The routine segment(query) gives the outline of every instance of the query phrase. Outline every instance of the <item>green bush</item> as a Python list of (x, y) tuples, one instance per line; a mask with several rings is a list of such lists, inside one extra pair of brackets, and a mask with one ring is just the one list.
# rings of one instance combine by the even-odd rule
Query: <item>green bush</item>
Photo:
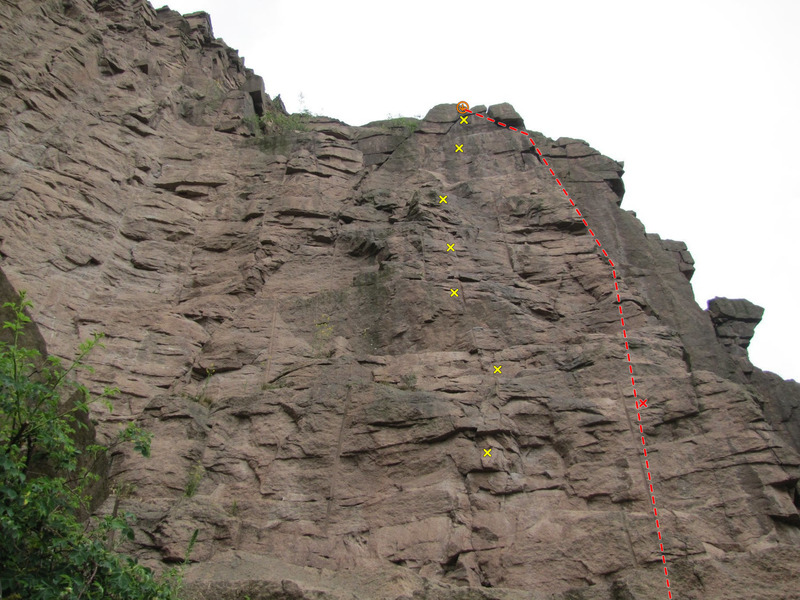
[(287, 115), (276, 111), (266, 113), (259, 118), (267, 131), (276, 131), (281, 133), (291, 131), (308, 131), (308, 124), (311, 114), (307, 112)]
[(375, 127), (383, 129), (390, 133), (400, 134), (407, 137), (414, 133), (420, 126), (422, 122), (421, 119), (417, 118), (387, 115), (387, 119), (367, 123), (364, 127)]
[(261, 116), (253, 116), (245, 119), (254, 135), (253, 139), (255, 145), (268, 154), (283, 153), (288, 152), (297, 141), (298, 133), (309, 131), (308, 123), (313, 115), (307, 112), (288, 115), (278, 111), (268, 112)]
[(389, 119), (383, 122), (383, 126), (389, 128), (403, 128), (408, 136), (413, 133), (419, 128), (421, 121), (418, 119), (407, 117), (398, 117)]
[[(133, 539), (130, 514), (94, 517), (82, 523), (78, 515), (89, 513), (89, 485), (99, 478), (86, 467), (86, 459), (108, 453), (109, 447), (95, 445), (79, 448), (75, 440), (79, 430), (88, 428), (86, 417), (91, 399), (85, 386), (72, 383), (68, 377), (79, 369), (90, 370), (83, 362), (94, 348), (100, 346), (101, 333), (81, 344), (76, 359), (65, 369), (56, 357), (42, 358), (37, 350), (23, 347), (19, 342), (29, 320), (24, 311), (32, 306), (22, 292), (17, 303), (5, 303), (3, 307), (12, 310), (14, 318), (2, 325), (11, 332), (11, 342), (0, 342), (0, 599), (145, 600), (177, 598), (180, 575), (176, 569), (160, 579), (133, 558), (118, 553), (119, 542)], [(150, 456), (150, 435), (131, 422), (121, 433), (114, 445), (129, 441), (142, 456)], [(99, 398), (110, 408), (109, 398), (116, 390), (106, 389)], [(66, 390), (73, 390), (65, 402)]]
[(205, 473), (204, 467), (200, 464), (196, 464), (190, 471), (184, 491), (184, 495), (187, 497), (192, 497), (196, 494), (199, 484)]

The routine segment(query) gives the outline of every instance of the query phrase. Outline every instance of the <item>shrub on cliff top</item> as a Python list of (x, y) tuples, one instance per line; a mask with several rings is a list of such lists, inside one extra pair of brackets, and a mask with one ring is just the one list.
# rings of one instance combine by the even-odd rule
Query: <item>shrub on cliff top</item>
[[(81, 522), (79, 515), (88, 513), (88, 485), (98, 478), (78, 459), (84, 452), (95, 456), (108, 451), (107, 447), (95, 445), (80, 449), (75, 441), (77, 431), (86, 428), (85, 417), (91, 400), (88, 389), (67, 379), (78, 369), (89, 369), (83, 362), (92, 350), (100, 345), (101, 333), (80, 345), (77, 358), (65, 369), (55, 357), (42, 358), (37, 351), (20, 345), (22, 331), (30, 320), (23, 311), (31, 306), (22, 292), (18, 303), (4, 304), (15, 316), (2, 327), (11, 331), (12, 342), (0, 342), (0, 599), (96, 599), (143, 600), (176, 598), (176, 571), (171, 578), (157, 579), (150, 570), (116, 551), (120, 539), (133, 539), (133, 531), (129, 524), (130, 515), (110, 515)], [(131, 422), (121, 433), (116, 443), (129, 442), (144, 456), (149, 456), (150, 436)], [(110, 406), (108, 397), (117, 390), (106, 389), (98, 399)], [(68, 388), (74, 389), (67, 402), (64, 397)]]

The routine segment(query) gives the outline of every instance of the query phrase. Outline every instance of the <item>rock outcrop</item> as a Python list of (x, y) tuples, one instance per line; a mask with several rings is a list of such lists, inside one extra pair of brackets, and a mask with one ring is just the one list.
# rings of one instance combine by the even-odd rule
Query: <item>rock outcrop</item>
[(708, 310), (715, 328), (716, 334), (722, 343), (732, 352), (738, 356), (746, 358), (749, 344), (755, 332), (756, 327), (763, 317), (764, 309), (744, 299), (737, 300), (721, 298), (715, 298), (708, 301)]
[[(666, 599), (665, 559), (674, 598), (721, 599), (735, 593), (763, 599), (798, 598), (800, 437), (798, 385), (761, 372), (746, 360), (746, 348), (760, 313), (753, 304), (715, 299), (706, 313), (695, 303), (689, 281), (694, 264), (684, 244), (648, 235), (634, 214), (621, 209), (623, 164), (600, 154), (583, 141), (528, 132), (543, 156), (522, 136), (474, 116), (462, 125), (454, 104), (436, 106), (421, 120), (392, 120), (355, 128), (325, 117), (289, 118), (235, 51), (213, 36), (208, 14), (181, 15), (140, 0), (0, 1), (0, 266), (17, 289), (26, 289), (36, 305), (35, 318), (51, 352), (63, 356), (97, 329), (109, 336), (87, 385), (120, 387), (115, 413), (95, 412), (100, 437), (113, 435), (118, 420), (133, 416), (154, 433), (151, 460), (116, 455), (111, 476), (136, 487), (121, 505), (138, 516), (136, 542), (128, 548), (153, 567), (182, 560), (192, 530), (200, 530), (186, 591), (194, 598)], [(473, 108), (520, 130), (526, 126), (512, 106)], [(630, 353), (640, 395), (649, 399), (639, 431), (626, 354)], [(590, 221), (616, 265), (616, 281), (582, 219)], [(548, 171), (552, 167), (583, 213), (576, 214)], [(650, 484), (657, 493), (662, 540), (655, 533)], [(639, 437), (648, 436), (648, 482)], [(618, 323), (624, 309), (627, 338)]]

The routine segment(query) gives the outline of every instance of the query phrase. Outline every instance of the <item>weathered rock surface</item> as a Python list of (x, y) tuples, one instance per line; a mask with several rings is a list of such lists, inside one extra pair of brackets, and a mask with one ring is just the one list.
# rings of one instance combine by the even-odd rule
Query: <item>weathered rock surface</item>
[(744, 299), (737, 299), (715, 298), (708, 301), (708, 310), (715, 328), (716, 334), (723, 344), (737, 354), (744, 356), (758, 324), (763, 316), (764, 309)]
[[(97, 411), (98, 435), (112, 435), (118, 419), (134, 416), (155, 433), (152, 460), (116, 455), (112, 477), (136, 485), (122, 506), (139, 516), (134, 551), (150, 565), (181, 560), (193, 529), (200, 530), (187, 590), (196, 598), (228, 598), (645, 599), (667, 596), (635, 413), (613, 279), (592, 238), (526, 140), (482, 119), (461, 126), (454, 105), (437, 106), (420, 122), (379, 122), (360, 129), (324, 117), (311, 118), (304, 131), (257, 129), (253, 116), (282, 111), (234, 51), (214, 37), (207, 14), (181, 15), (137, 0), (0, 2), (0, 264), (12, 283), (36, 301), (36, 320), (52, 353), (66, 355), (95, 329), (109, 336), (88, 384), (122, 389), (114, 414)], [(746, 590), (748, 598), (797, 598), (800, 561), (798, 385), (752, 367), (745, 357), (756, 314), (738, 301), (717, 300), (707, 312), (696, 306), (689, 283), (693, 262), (685, 245), (648, 235), (634, 215), (621, 209), (623, 166), (574, 138), (551, 139), (529, 132), (614, 257), (638, 389), (650, 406), (642, 412), (674, 598), (721, 599)], [(508, 104), (475, 109), (520, 129), (523, 120)]]

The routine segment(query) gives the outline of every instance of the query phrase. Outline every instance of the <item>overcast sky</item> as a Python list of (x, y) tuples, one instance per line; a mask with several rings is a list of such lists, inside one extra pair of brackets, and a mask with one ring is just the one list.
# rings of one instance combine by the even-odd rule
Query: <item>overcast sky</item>
[(225, 39), (265, 81), (268, 95), (280, 95), (291, 113), (306, 109), (357, 125), (391, 116), (424, 116), (433, 105), (464, 100), (471, 105), (510, 102), (524, 118), (527, 128), (554, 138), (565, 136), (582, 139), (607, 156), (626, 163), (624, 208), (636, 211), (649, 232), (686, 242), (695, 259), (694, 293), (702, 308), (714, 296), (749, 299), (767, 309), (749, 350), (752, 362), (763, 369), (800, 381), (798, 299), (800, 207), (800, 76), (800, 1), (673, 1), (665, 4), (638, 1), (548, 1), (492, 2), (409, 0), (403, 2), (306, 0), (173, 0), (168, 6), (183, 13), (205, 10), (211, 14), (215, 35)]

